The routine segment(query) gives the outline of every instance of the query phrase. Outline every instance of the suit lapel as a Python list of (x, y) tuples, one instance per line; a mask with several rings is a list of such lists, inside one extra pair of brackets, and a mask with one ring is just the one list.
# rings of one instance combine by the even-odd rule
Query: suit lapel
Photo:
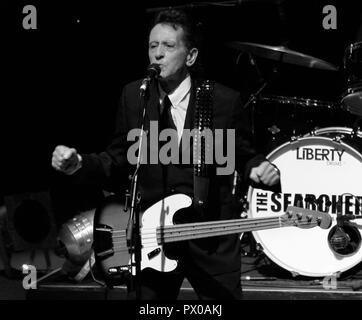
[[(196, 93), (196, 86), (195, 81), (192, 81), (191, 86), (190, 93), (190, 97), (188, 106), (184, 125), (184, 129), (187, 129), (191, 131), (194, 127), (194, 113), (195, 109)], [(192, 158), (193, 150), (192, 145), (191, 147), (189, 143), (186, 143), (183, 147), (184, 131), (183, 133), (179, 148), (180, 154), (184, 153), (187, 149), (190, 149), (190, 154), (191, 164), (192, 162)]]
[(194, 118), (195, 100), (195, 84), (193, 80), (192, 82), (190, 92), (190, 97), (186, 115), (184, 126), (184, 129), (192, 129), (194, 125)]

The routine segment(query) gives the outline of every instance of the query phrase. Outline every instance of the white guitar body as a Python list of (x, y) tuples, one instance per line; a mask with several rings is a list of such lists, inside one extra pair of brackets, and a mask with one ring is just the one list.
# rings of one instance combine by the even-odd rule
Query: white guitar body
[[(192, 200), (189, 196), (182, 194), (177, 194), (168, 197), (156, 203), (144, 212), (141, 221), (142, 231), (141, 229), (142, 247), (141, 269), (148, 268), (152, 268), (159, 271), (166, 272), (174, 270), (177, 266), (177, 260), (168, 259), (165, 255), (163, 249), (163, 245), (158, 243), (156, 229), (161, 226), (169, 226), (173, 225), (173, 215), (179, 210), (191, 206)], [(156, 252), (160, 251), (156, 254), (152, 256), (152, 252)]]

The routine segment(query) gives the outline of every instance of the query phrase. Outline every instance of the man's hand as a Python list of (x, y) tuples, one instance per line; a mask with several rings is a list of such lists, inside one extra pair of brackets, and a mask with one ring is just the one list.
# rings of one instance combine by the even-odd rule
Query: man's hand
[(276, 166), (267, 161), (264, 161), (257, 167), (252, 168), (249, 177), (253, 182), (257, 183), (261, 183), (267, 186), (272, 186), (276, 184), (280, 181), (280, 173)]
[(52, 167), (58, 171), (60, 171), (68, 175), (70, 175), (77, 171), (81, 166), (81, 156), (77, 153), (76, 149), (67, 147), (62, 145), (58, 145), (55, 149), (52, 156)]

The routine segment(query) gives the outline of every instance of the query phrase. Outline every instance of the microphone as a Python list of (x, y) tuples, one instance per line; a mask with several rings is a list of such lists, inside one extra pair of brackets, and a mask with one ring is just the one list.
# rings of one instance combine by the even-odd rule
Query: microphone
[(150, 84), (153, 79), (158, 77), (161, 71), (159, 65), (154, 63), (155, 64), (150, 64), (147, 69), (147, 74), (146, 78), (143, 79), (140, 88), (140, 92), (142, 96), (144, 95), (148, 88)]

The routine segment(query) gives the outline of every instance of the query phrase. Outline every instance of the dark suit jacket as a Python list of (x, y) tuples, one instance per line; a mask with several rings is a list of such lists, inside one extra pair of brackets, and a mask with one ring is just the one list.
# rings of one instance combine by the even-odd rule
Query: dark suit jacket
[[(139, 98), (139, 92), (140, 80), (124, 86), (117, 118), (116, 132), (112, 141), (105, 151), (99, 154), (82, 155), (83, 159), (83, 166), (74, 176), (77, 180), (104, 186), (108, 186), (110, 181), (115, 185), (127, 176), (129, 167), (127, 159), (127, 151), (130, 144), (126, 138), (129, 130), (140, 127), (140, 121), (142, 110)], [(247, 118), (243, 116), (242, 103), (238, 92), (216, 83), (214, 87), (213, 102), (213, 129), (236, 129), (236, 165), (239, 172), (247, 177), (251, 167), (259, 164), (265, 158), (256, 155), (250, 143), (251, 137)], [(240, 270), (240, 249), (238, 235), (216, 237), (187, 242), (187, 250), (182, 250), (185, 261), (191, 260), (211, 274)], [(167, 185), (164, 184), (164, 167), (159, 164), (142, 165), (139, 180), (144, 207), (161, 199), (168, 194), (177, 193), (184, 193), (193, 196), (193, 165), (171, 165), (167, 167)], [(237, 218), (241, 213), (232, 209), (231, 184), (231, 176), (219, 176), (213, 175), (210, 180), (209, 199), (203, 216), (195, 219), (218, 220)], [(157, 86), (155, 82), (150, 88), (149, 98), (147, 104), (145, 130), (149, 130), (150, 126), (149, 122), (159, 120), (159, 99)], [(193, 82), (184, 128), (192, 129), (194, 121), (195, 93), (195, 83)], [(157, 147), (148, 143), (148, 149)]]

